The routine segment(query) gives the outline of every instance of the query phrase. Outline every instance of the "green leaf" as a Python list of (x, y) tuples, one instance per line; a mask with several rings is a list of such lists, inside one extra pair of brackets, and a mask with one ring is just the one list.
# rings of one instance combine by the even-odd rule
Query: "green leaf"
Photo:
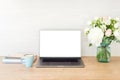
[(90, 48), (92, 45), (92, 43), (90, 43), (89, 46)]

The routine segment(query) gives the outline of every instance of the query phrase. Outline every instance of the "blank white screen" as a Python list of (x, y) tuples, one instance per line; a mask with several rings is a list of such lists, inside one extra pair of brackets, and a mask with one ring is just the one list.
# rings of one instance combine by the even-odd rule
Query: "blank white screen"
[(76, 30), (77, 31), (68, 31), (70, 30), (66, 31), (58, 31), (52, 30), (54, 31), (40, 31), (40, 57), (81, 57), (81, 32)]

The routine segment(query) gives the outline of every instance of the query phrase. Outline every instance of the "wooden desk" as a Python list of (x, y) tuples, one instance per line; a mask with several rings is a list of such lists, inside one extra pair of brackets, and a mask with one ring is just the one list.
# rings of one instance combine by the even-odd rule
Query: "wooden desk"
[(1, 60), (0, 62), (0, 80), (120, 80), (120, 57), (112, 57), (111, 62), (109, 63), (101, 63), (97, 62), (95, 57), (83, 57), (83, 60), (85, 64), (85, 68), (36, 68), (35, 65), (35, 63), (32, 68), (24, 68), (26, 67), (22, 64), (2, 64)]

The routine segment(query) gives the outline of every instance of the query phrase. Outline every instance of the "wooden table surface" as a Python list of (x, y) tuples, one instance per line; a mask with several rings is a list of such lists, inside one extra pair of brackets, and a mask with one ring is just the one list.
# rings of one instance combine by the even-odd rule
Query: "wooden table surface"
[[(120, 80), (120, 57), (113, 57), (111, 58), (111, 62), (109, 63), (101, 63), (97, 62), (95, 57), (82, 57), (83, 60), (85, 65), (85, 68), (37, 68), (35, 67), (36, 63), (34, 63), (32, 68), (24, 68), (26, 67), (22, 64), (3, 64), (2, 61), (0, 61), (0, 80)], [(2, 60), (2, 58), (0, 58), (0, 60)]]

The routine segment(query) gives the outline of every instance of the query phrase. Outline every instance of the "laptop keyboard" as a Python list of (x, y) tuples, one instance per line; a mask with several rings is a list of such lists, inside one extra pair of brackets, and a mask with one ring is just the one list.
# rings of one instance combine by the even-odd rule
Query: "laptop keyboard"
[(52, 65), (52, 66), (56, 65), (54, 66), (59, 65), (57, 66), (62, 65), (69, 65), (67, 66), (72, 65), (79, 65), (80, 63), (79, 59), (80, 60), (81, 59), (71, 58), (48, 58), (44, 59), (41, 59), (41, 64), (44, 65)]
[(39, 58), (38, 62), (36, 66), (38, 68), (84, 68), (84, 64), (81, 58)]

